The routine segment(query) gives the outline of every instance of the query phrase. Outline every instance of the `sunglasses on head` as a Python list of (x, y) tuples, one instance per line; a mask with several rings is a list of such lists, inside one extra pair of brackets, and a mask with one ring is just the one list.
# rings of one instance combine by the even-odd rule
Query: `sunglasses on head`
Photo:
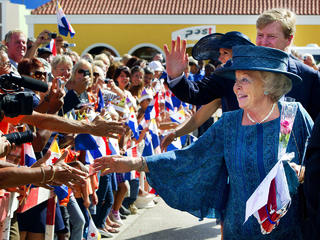
[(79, 74), (83, 74), (83, 76), (90, 76), (90, 71), (89, 70), (79, 69), (78, 72)]
[(36, 70), (33, 74), (34, 77), (36, 78), (40, 78), (45, 77), (46, 79), (47, 75), (47, 72), (37, 71)]

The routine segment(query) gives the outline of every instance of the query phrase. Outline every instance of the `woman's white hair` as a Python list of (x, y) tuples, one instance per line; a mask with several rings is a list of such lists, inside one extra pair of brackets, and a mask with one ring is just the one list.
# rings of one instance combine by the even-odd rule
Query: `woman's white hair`
[(270, 97), (273, 102), (277, 102), (282, 96), (286, 94), (290, 91), (292, 87), (292, 83), (290, 79), (285, 75), (280, 73), (270, 72), (264, 71), (260, 71), (261, 77), (262, 75), (262, 80), (264, 84), (264, 93)]

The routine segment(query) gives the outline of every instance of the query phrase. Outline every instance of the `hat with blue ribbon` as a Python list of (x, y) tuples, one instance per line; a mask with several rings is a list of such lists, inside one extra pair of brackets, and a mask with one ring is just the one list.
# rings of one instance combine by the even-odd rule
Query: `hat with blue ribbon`
[(298, 75), (288, 72), (288, 63), (289, 55), (285, 52), (277, 49), (259, 46), (253, 46), (243, 45), (241, 46), (236, 46), (232, 48), (233, 54), (232, 60), (230, 60), (224, 65), (216, 70), (215, 73), (223, 77), (231, 79), (235, 79), (235, 70), (241, 70), (264, 71), (269, 72), (280, 73), (285, 75), (291, 80), (293, 85), (297, 84), (302, 82), (302, 80)]
[(233, 46), (242, 45), (254, 45), (246, 35), (240, 32), (236, 31), (232, 31), (224, 34), (220, 33), (214, 33), (206, 36), (200, 39), (195, 45), (192, 49), (192, 55), (194, 59), (199, 60), (218, 60), (220, 54), (219, 53), (219, 49), (222, 48), (232, 49)]

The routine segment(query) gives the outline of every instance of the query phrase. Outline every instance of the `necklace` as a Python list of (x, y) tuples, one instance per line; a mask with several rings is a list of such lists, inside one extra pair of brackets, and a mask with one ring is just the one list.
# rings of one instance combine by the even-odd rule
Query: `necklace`
[(260, 124), (267, 120), (271, 115), (273, 112), (276, 105), (276, 103), (274, 103), (271, 110), (262, 121), (258, 122), (253, 119), (249, 114), (247, 111), (247, 116), (248, 118), (251, 122)]

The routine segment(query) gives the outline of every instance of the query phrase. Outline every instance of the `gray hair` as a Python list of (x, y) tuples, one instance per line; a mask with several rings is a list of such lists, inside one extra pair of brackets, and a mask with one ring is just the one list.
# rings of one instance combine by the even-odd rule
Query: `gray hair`
[(95, 60), (101, 60), (105, 63), (103, 64), (110, 66), (110, 60), (108, 56), (104, 53), (102, 53), (100, 54), (95, 56), (94, 59)]
[(17, 34), (21, 34), (25, 36), (24, 32), (20, 30), (10, 30), (5, 36), (5, 43), (9, 43), (11, 41), (12, 35)]
[(81, 59), (73, 66), (72, 73), (71, 77), (69, 81), (74, 81), (76, 72), (83, 66), (87, 66), (89, 68), (90, 74), (90, 86), (92, 85), (93, 81), (93, 73), (92, 64), (86, 60), (85, 59)]
[(71, 59), (68, 55), (59, 55), (55, 56), (51, 62), (51, 65), (52, 69), (56, 69), (56, 67), (60, 64), (69, 64), (72, 68), (73, 64), (73, 63)]
[(284, 74), (272, 72), (260, 71), (261, 76), (264, 84), (264, 90), (265, 94), (269, 96), (273, 102), (277, 102), (282, 96), (286, 94), (290, 91), (292, 87), (292, 83), (290, 79), (286, 76)]

